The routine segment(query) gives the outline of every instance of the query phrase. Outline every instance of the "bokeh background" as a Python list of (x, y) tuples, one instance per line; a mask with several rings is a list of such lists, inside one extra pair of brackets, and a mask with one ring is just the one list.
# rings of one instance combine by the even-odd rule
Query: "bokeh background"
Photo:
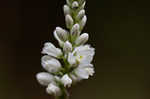
[[(74, 86), (70, 90), (71, 95), (70, 99), (150, 99), (150, 31), (150, 4), (149, 0), (87, 0), (87, 5), (86, 9), (88, 17), (88, 22), (84, 32), (88, 32), (90, 34), (90, 38), (89, 43), (96, 48), (96, 55), (93, 63), (94, 63), (96, 68), (96, 72), (95, 76)], [(56, 26), (60, 26), (64, 27), (64, 18), (63, 14), (62, 7), (66, 0), (1, 0), (0, 3), (0, 99), (54, 99), (45, 93), (45, 87), (40, 86), (37, 82), (35, 78), (36, 73), (44, 71), (41, 66), (40, 63), (41, 54), (40, 53), (43, 46), (44, 42), (49, 41), (54, 42), (57, 46), (57, 43), (53, 37), (52, 33)]]

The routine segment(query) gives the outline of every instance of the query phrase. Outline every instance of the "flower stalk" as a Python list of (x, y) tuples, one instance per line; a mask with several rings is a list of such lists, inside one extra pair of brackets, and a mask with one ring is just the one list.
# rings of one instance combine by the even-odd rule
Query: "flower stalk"
[(60, 96), (56, 96), (56, 99), (69, 99), (69, 95), (67, 90), (64, 86), (62, 89), (62, 95)]
[(85, 13), (85, 9), (84, 9), (86, 2), (85, 0), (66, 0), (66, 3), (63, 8), (65, 17), (66, 25), (67, 30), (60, 27), (56, 27), (54, 34), (55, 39), (57, 40), (60, 47), (61, 48), (58, 48), (50, 42), (45, 43), (42, 52), (44, 55), (41, 59), (42, 66), (47, 72), (38, 73), (36, 76), (37, 79), (40, 84), (47, 87), (46, 90), (47, 93), (56, 97), (56, 99), (69, 99), (69, 94), (67, 90), (74, 83), (76, 83), (82, 80), (87, 79), (95, 73), (93, 64), (91, 64), (92, 61), (95, 54), (95, 49), (90, 46), (90, 45), (85, 43), (88, 41), (89, 37), (88, 33), (82, 33), (87, 21), (87, 17)]

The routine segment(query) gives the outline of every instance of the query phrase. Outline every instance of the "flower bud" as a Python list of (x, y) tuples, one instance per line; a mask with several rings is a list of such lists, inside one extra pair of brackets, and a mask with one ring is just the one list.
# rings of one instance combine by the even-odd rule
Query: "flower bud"
[(61, 89), (56, 85), (52, 83), (50, 83), (47, 88), (46, 91), (47, 93), (51, 95), (60, 96), (61, 94)]
[(72, 79), (67, 75), (69, 74), (65, 74), (61, 79), (61, 81), (64, 85), (66, 88), (66, 86), (70, 87), (72, 83)]
[(69, 30), (72, 26), (73, 26), (74, 22), (72, 17), (68, 14), (68, 15), (65, 16), (66, 25)]
[(67, 40), (64, 44), (63, 50), (67, 53), (72, 51), (72, 44), (68, 41)]
[(64, 8), (64, 13), (65, 15), (70, 14), (70, 9), (68, 5), (64, 5), (63, 10)]
[(80, 25), (79, 24), (76, 24), (72, 27), (71, 31), (71, 35), (74, 37), (76, 37), (80, 35)]
[(41, 85), (46, 86), (52, 82), (54, 81), (52, 80), (54, 80), (52, 75), (48, 73), (44, 72), (40, 73), (39, 72), (36, 76), (36, 78)]
[(59, 58), (62, 54), (62, 53), (61, 49), (55, 47), (52, 43), (48, 42), (47, 44), (46, 42), (42, 51), (43, 54), (47, 54), (54, 57)]
[(72, 4), (72, 8), (78, 8), (79, 7), (79, 3), (76, 1), (75, 0)]
[(84, 33), (78, 37), (75, 42), (77, 45), (81, 45), (86, 43), (88, 41), (89, 37), (90, 36), (86, 33)]
[(83, 9), (82, 11), (81, 9), (77, 16), (77, 19), (80, 19), (78, 20), (82, 19), (85, 14), (85, 10)]
[(61, 40), (58, 36), (55, 30), (53, 33), (55, 38), (58, 42), (61, 47), (65, 46), (64, 45), (64, 41)]
[(82, 19), (80, 23), (80, 26), (82, 30), (86, 24), (87, 20), (87, 16), (85, 15)]
[(43, 56), (41, 60), (42, 61), (42, 65), (44, 69), (51, 73), (55, 73), (59, 71), (61, 69), (61, 65), (59, 61), (58, 60), (53, 58), (49, 56)]
[(60, 40), (65, 41), (68, 39), (68, 32), (60, 27), (56, 27), (56, 31), (57, 35), (60, 39)]

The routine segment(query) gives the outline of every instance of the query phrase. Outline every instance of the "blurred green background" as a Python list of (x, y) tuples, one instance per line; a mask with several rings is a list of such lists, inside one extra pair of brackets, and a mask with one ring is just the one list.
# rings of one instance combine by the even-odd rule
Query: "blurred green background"
[[(149, 47), (150, 39), (150, 4), (149, 0), (87, 0), (87, 5), (86, 9), (88, 17), (88, 22), (86, 27), (83, 32), (87, 32), (90, 34), (90, 38), (89, 43), (96, 48), (96, 55), (94, 61), (96, 73), (93, 77), (88, 80), (81, 82), (70, 89), (70, 99), (150, 99), (150, 45)], [(35, 78), (36, 73), (44, 71), (40, 65), (41, 49), (45, 41), (51, 41), (57, 45), (57, 43), (53, 37), (52, 33), (56, 26), (60, 26), (64, 27), (64, 18), (63, 14), (62, 7), (66, 0), (1, 0), (0, 3), (0, 99), (54, 99), (45, 93), (45, 87), (41, 87), (37, 82)]]

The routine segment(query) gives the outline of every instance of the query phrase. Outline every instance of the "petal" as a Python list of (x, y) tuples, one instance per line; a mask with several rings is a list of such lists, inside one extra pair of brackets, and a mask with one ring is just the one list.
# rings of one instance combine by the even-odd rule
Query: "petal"
[(42, 65), (44, 69), (51, 73), (54, 73), (60, 70), (61, 66), (60, 62), (56, 59), (53, 58), (49, 56), (43, 56), (42, 59)]
[(76, 57), (72, 54), (74, 53), (69, 53), (68, 56), (68, 61), (71, 65), (76, 64)]
[(95, 53), (95, 49), (90, 47), (89, 45), (83, 45), (85, 46), (81, 46), (76, 49), (76, 52), (79, 54), (84, 56), (84, 55), (88, 56), (89, 55), (93, 56)]
[(79, 78), (84, 79), (88, 79), (89, 78), (89, 74), (88, 73), (85, 69), (86, 68), (77, 68), (76, 70), (75, 68), (75, 73)]
[(89, 45), (83, 45), (85, 46), (80, 46), (76, 48), (75, 49), (73, 52), (75, 55), (77, 59), (80, 63), (84, 63), (88, 64), (91, 63), (92, 59), (93, 61), (93, 57), (95, 53), (95, 49), (90, 47)]
[(50, 83), (54, 81), (52, 80), (54, 80), (52, 75), (48, 73), (44, 72), (40, 72), (42, 73), (38, 73), (36, 76), (36, 78), (41, 85), (46, 86)]
[(86, 70), (90, 76), (93, 76), (94, 72), (95, 74), (94, 68), (86, 68)]
[(95, 72), (92, 64), (79, 64), (79, 66), (74, 70), (76, 71), (74, 71), (77, 76), (81, 79), (87, 79), (90, 77), (88, 76), (93, 76), (93, 75)]
[(48, 94), (58, 96), (62, 95), (61, 94), (61, 89), (56, 85), (52, 83), (50, 83), (47, 88), (46, 90)]
[(49, 43), (45, 43), (42, 53), (45, 54), (47, 54), (54, 57), (58, 57), (62, 55), (62, 51), (58, 48), (55, 47), (52, 43), (48, 42)]
[(93, 58), (93, 56), (91, 55), (87, 55), (89, 56), (85, 56), (81, 59), (80, 63), (83, 64), (90, 64), (92, 62)]
[(70, 87), (72, 83), (72, 79), (67, 75), (69, 74), (65, 74), (61, 79), (61, 81), (64, 85), (66, 88), (66, 86)]
[(86, 64), (82, 63), (81, 64), (80, 63), (78, 67), (85, 68), (91, 67), (92, 69), (93, 65), (94, 64), (88, 64), (84, 63)]

